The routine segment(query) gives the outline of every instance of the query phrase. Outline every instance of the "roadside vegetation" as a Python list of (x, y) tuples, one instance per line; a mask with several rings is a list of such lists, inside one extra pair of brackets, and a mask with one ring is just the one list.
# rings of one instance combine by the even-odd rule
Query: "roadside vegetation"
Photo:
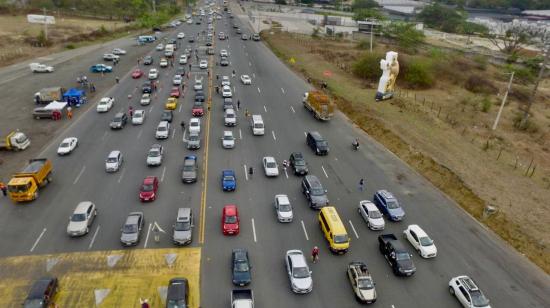
[[(469, 55), (459, 51), (434, 47), (423, 43), (423, 37), (412, 32), (416, 38), (405, 45), (401, 40), (408, 40), (396, 34), (376, 37), (373, 52), (369, 52), (369, 41), (349, 41), (336, 38), (290, 34), (273, 30), (261, 34), (273, 51), (291, 67), (318, 86), (325, 80), (328, 84), (328, 91), (334, 98), (340, 110), (370, 135), (396, 154), (454, 200), (469, 213), (487, 226), (544, 270), (550, 273), (550, 219), (546, 200), (550, 200), (550, 80), (546, 79), (541, 83), (530, 112), (529, 125), (519, 128), (517, 124), (521, 120), (540, 62), (532, 66), (517, 64), (494, 65), (490, 58), (480, 55)], [(399, 51), (400, 73), (397, 82), (397, 90), (393, 99), (376, 103), (374, 98), (380, 75), (379, 62), (389, 50)], [(512, 70), (516, 75), (497, 130), (491, 128)], [(331, 71), (331, 78), (323, 77), (326, 71)]]

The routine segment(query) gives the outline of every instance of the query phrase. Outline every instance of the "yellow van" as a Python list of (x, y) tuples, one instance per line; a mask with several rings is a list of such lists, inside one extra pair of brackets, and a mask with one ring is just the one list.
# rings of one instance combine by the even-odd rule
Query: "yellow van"
[(318, 214), (318, 218), (321, 229), (323, 233), (329, 244), (331, 251), (341, 254), (346, 253), (349, 248), (350, 240), (344, 225), (341, 220), (337, 212), (335, 207), (328, 206), (330, 207), (323, 207)]

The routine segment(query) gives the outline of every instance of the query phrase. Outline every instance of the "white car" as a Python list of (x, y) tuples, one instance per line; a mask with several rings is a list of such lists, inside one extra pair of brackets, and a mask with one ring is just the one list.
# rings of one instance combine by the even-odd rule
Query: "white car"
[(185, 38), (185, 34), (182, 32), (181, 32), (177, 34), (177, 38), (180, 39), (181, 39)]
[(264, 170), (266, 176), (271, 177), (275, 177), (279, 175), (279, 172), (277, 163), (274, 157), (264, 157), (262, 161), (263, 166)]
[(311, 275), (312, 273), (309, 268), (305, 257), (302, 251), (298, 250), (287, 250), (285, 257), (285, 263), (287, 272), (290, 282), (291, 288), (294, 293), (298, 293), (303, 294), (312, 292), (313, 281)]
[(30, 63), (29, 66), (32, 72), (36, 72), (40, 73), (44, 72), (49, 73), (53, 72), (54, 70), (53, 66), (50, 66), (38, 63)]
[(449, 283), (449, 289), (450, 293), (456, 297), (463, 307), (468, 308), (491, 308), (490, 303), (483, 293), (478, 287), (474, 281), (469, 277), (464, 275), (452, 278)]
[(223, 136), (221, 139), (222, 141), (222, 147), (225, 149), (230, 149), (234, 148), (235, 144), (235, 139), (233, 135), (232, 131), (224, 131)]
[(117, 150), (115, 150), (110, 152), (105, 162), (106, 173), (107, 172), (115, 172), (119, 170), (123, 162), (123, 157), (121, 152)]
[(220, 57), (228, 57), (228, 53), (227, 50), (223, 49), (220, 51)]
[(222, 76), (222, 78), (221, 85), (224, 86), (230, 86), (230, 78), (227, 76)]
[(187, 24), (193, 24), (193, 20), (192, 19), (188, 19), (187, 22)]
[(251, 79), (249, 75), (241, 75), (241, 80), (243, 84), (247, 85), (251, 85), (252, 80)]
[(408, 226), (403, 232), (404, 236), (419, 253), (423, 258), (432, 258), (436, 257), (437, 253), (437, 249), (435, 245), (433, 240), (417, 225), (412, 224)]
[(70, 137), (64, 139), (59, 146), (57, 151), (58, 155), (63, 155), (70, 154), (78, 145), (78, 139), (75, 137)]
[(374, 203), (368, 200), (363, 200), (359, 202), (358, 211), (363, 218), (367, 224), (367, 227), (372, 230), (384, 230), (385, 226), (385, 222), (382, 214)]
[(233, 108), (227, 108), (224, 113), (224, 125), (227, 126), (236, 126), (237, 124), (237, 119), (236, 114)]
[(153, 80), (158, 78), (158, 70), (154, 68), (152, 69), (150, 69), (148, 75), (148, 79)]
[(163, 58), (160, 61), (160, 67), (163, 68), (167, 67), (168, 66), (168, 62), (167, 59)]
[(187, 64), (188, 59), (187, 56), (188, 55), (183, 54), (185, 55), (181, 55), (179, 59), (179, 64)]
[(167, 139), (169, 135), (170, 127), (170, 123), (167, 121), (161, 121), (158, 125), (155, 134), (155, 138), (158, 139)]
[(191, 118), (189, 124), (189, 132), (191, 133), (196, 132), (194, 133), (200, 134), (201, 127), (200, 126), (200, 119), (196, 118)]
[(151, 102), (151, 94), (149, 93), (143, 93), (140, 101), (140, 105), (145, 106), (145, 105), (149, 105)]
[(96, 108), (97, 112), (101, 113), (103, 112), (107, 112), (113, 107), (114, 103), (114, 98), (110, 97), (103, 97), (98, 103), (97, 107)]
[(202, 78), (200, 79), (195, 79), (194, 89), (195, 91), (199, 91), (203, 89)]
[(222, 91), (222, 97), (226, 98), (227, 97), (232, 97), (232, 95), (231, 88), (228, 86), (223, 86)]
[(173, 85), (181, 85), (182, 81), (182, 79), (181, 75), (175, 75), (173, 78)]
[(118, 55), (125, 55), (127, 53), (126, 50), (119, 48), (114, 48), (112, 52), (113, 54)]
[(164, 45), (161, 43), (157, 45), (156, 48), (157, 51), (163, 51), (164, 49)]
[(147, 160), (146, 158), (147, 166), (158, 166), (162, 164), (162, 163), (164, 152), (162, 145), (158, 144), (153, 144), (147, 155)]
[(133, 112), (132, 123), (134, 125), (140, 125), (144, 123), (145, 117), (145, 111), (143, 110), (136, 110)]
[(103, 59), (107, 61), (119, 60), (120, 58), (121, 57), (112, 53), (107, 53), (103, 55)]
[(200, 60), (199, 67), (202, 69), (207, 69), (208, 65), (208, 61), (206, 60)]
[(279, 194), (275, 196), (274, 206), (277, 214), (277, 218), (279, 222), (292, 222), (293, 218), (293, 211), (288, 196), (283, 194)]
[(84, 201), (79, 203), (70, 218), (69, 223), (67, 227), (67, 234), (70, 236), (81, 236), (89, 233), (92, 224), (94, 220), (97, 215), (97, 210), (95, 204), (89, 201)]

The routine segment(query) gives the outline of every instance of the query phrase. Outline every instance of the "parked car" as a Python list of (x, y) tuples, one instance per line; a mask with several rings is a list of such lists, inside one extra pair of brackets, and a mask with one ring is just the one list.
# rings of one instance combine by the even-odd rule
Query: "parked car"
[(245, 286), (251, 283), (251, 266), (248, 251), (242, 248), (232, 249), (232, 281), (234, 285), (239, 286)]
[(35, 281), (30, 289), (24, 302), (22, 307), (29, 308), (47, 308), (52, 304), (58, 288), (58, 279), (54, 277), (44, 277), (40, 279)]
[(358, 211), (361, 216), (365, 221), (367, 223), (367, 227), (372, 230), (384, 230), (385, 226), (384, 218), (382, 214), (379, 210), (374, 203), (368, 200), (363, 200), (359, 202)]
[(121, 237), (120, 239), (122, 244), (126, 246), (131, 246), (136, 245), (139, 243), (141, 236), (141, 232), (143, 228), (144, 224), (144, 216), (143, 212), (131, 212), (127, 217), (123, 226), (121, 229)]
[(140, 188), (139, 195), (140, 201), (144, 202), (148, 201), (152, 201), (156, 200), (159, 184), (158, 178), (155, 176), (147, 176), (143, 181), (143, 182)]
[(483, 292), (479, 288), (472, 278), (464, 275), (460, 276), (454, 277), (449, 281), (449, 290), (451, 294), (455, 296), (462, 306), (466, 308), (491, 308), (489, 299), (487, 299)]
[(81, 236), (89, 233), (91, 227), (97, 215), (97, 210), (95, 204), (89, 201), (84, 201), (79, 203), (72, 214), (69, 219), (69, 223), (67, 227), (67, 234), (70, 236)]
[(313, 282), (311, 275), (312, 273), (309, 268), (307, 264), (306, 258), (301, 250), (287, 250), (285, 257), (285, 264), (291, 287), (291, 289), (294, 293), (298, 293), (303, 294), (312, 292)]
[(225, 191), (235, 191), (236, 189), (236, 178), (235, 173), (233, 170), (227, 169), (222, 171), (221, 179), (222, 185), (222, 190)]
[(420, 226), (414, 224), (408, 226), (404, 231), (404, 236), (411, 244), (416, 251), (424, 258), (433, 258), (437, 256), (437, 249), (433, 241)]
[(222, 212), (222, 231), (223, 235), (238, 235), (240, 231), (239, 224), (239, 216), (237, 206), (233, 204), (228, 204), (223, 207)]

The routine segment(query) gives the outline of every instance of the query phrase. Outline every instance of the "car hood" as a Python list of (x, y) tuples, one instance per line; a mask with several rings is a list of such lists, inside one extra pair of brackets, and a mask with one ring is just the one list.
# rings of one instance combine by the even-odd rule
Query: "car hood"
[(106, 164), (106, 168), (112, 169), (116, 169), (118, 166), (118, 164), (116, 163), (111, 163), (107, 162)]
[(86, 221), (78, 222), (70, 221), (68, 227), (67, 226), (67, 231), (72, 232), (78, 232), (83, 231), (86, 229), (87, 225)]
[(238, 229), (238, 224), (234, 223), (234, 224), (223, 223), (225, 224), (223, 226), (225, 230), (234, 230)]
[(196, 177), (196, 171), (183, 171), (182, 174), (182, 178), (185, 179), (191, 179)]
[(292, 211), (287, 211), (283, 212), (277, 211), (278, 217), (280, 219), (291, 219), (293, 218), (293, 214)]
[(223, 140), (223, 145), (226, 146), (233, 146), (234, 144), (234, 140)]
[(358, 291), (361, 295), (362, 298), (366, 300), (372, 300), (376, 299), (376, 292), (374, 288), (372, 289), (362, 289), (364, 290), (359, 289)]
[(421, 251), (426, 255), (437, 254), (437, 249), (435, 245), (430, 245), (432, 246), (419, 246), (421, 247)]
[(60, 153), (66, 153), (70, 151), (70, 148), (66, 147), (60, 147), (57, 152)]
[(154, 194), (154, 192), (152, 191), (140, 191), (140, 196), (143, 197), (152, 197)]
[(295, 170), (298, 172), (307, 172), (308, 170), (307, 166), (305, 165), (293, 165), (295, 166)]
[(413, 262), (412, 259), (408, 259), (410, 260), (398, 260), (397, 263), (398, 264), (400, 269), (404, 271), (407, 270), (405, 271), (415, 270), (415, 267)]
[(176, 241), (187, 241), (191, 239), (191, 230), (186, 230), (188, 231), (174, 231), (173, 238)]
[(310, 196), (311, 200), (311, 203), (318, 205), (319, 205), (323, 206), (328, 204), (328, 197), (327, 199), (326, 195), (322, 195), (316, 196), (312, 195)]
[(236, 284), (247, 284), (251, 282), (251, 275), (250, 271), (243, 272), (241, 271), (233, 271), (233, 282)]
[(223, 186), (226, 187), (233, 187), (235, 186), (235, 182), (233, 181), (225, 181), (224, 179), (223, 184)]
[(384, 226), (385, 224), (384, 220), (381, 216), (381, 218), (369, 218), (369, 223), (373, 226), (378, 226), (376, 227)]
[(308, 278), (292, 278), (292, 283), (295, 287), (296, 288), (300, 290), (306, 290), (311, 288), (312, 284), (312, 278), (310, 277), (306, 277)]
[(395, 217), (403, 217), (405, 214), (404, 210), (400, 207), (399, 208), (393, 209), (388, 209), (388, 212), (390, 216)]
[(147, 163), (159, 163), (161, 162), (161, 158), (160, 156), (158, 157), (147, 157)]
[(122, 233), (121, 236), (121, 240), (122, 242), (133, 243), (137, 241), (138, 237), (138, 233)]

